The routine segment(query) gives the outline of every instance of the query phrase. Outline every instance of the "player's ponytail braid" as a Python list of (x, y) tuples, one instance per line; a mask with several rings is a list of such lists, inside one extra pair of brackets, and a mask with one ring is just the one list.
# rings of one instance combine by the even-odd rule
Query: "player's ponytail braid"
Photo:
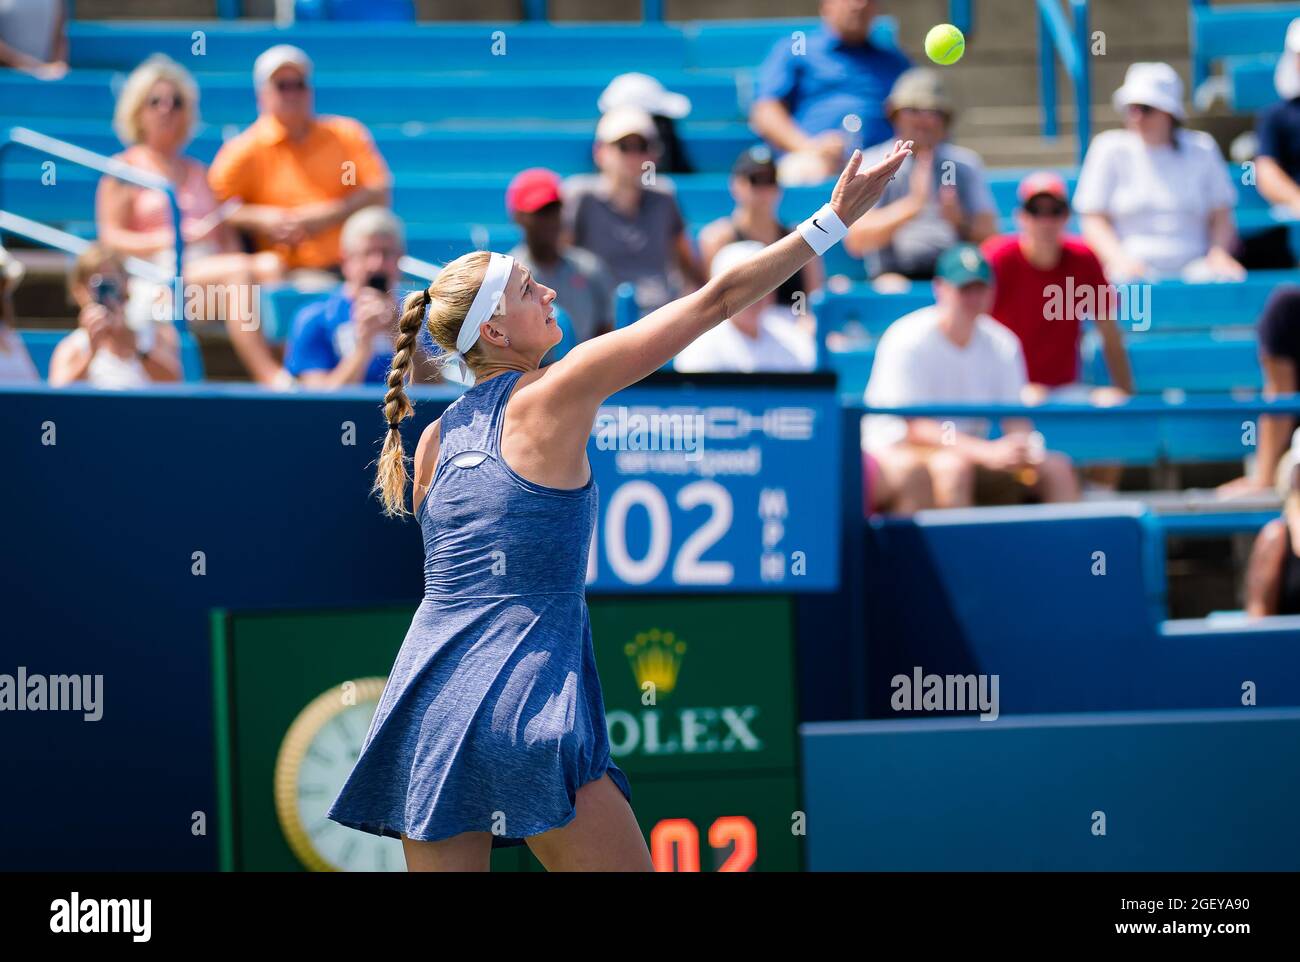
[(379, 459), (374, 490), (379, 496), (386, 516), (400, 516), (408, 513), (405, 504), (406, 489), (409, 479), (401, 434), (399, 428), (401, 421), (413, 415), (413, 405), (406, 392), (406, 384), (412, 377), (419, 329), (430, 299), (431, 292), (427, 289), (407, 295), (398, 324), (399, 332), (395, 342), (394, 354), (387, 380), (388, 389), (384, 401), (384, 411), (388, 429)]
[[(374, 490), (379, 496), (387, 516), (409, 515), (405, 505), (406, 487), (409, 479), (399, 427), (400, 421), (413, 414), (413, 406), (405, 390), (406, 383), (411, 380), (420, 324), (426, 316), (431, 339), (445, 352), (455, 351), (460, 328), (484, 279), (490, 256), (488, 251), (475, 251), (457, 258), (445, 266), (428, 289), (409, 295), (404, 301), (391, 369), (388, 376), (384, 410), (389, 427), (379, 460)], [(481, 346), (477, 343), (464, 354), (472, 371), (483, 356)]]

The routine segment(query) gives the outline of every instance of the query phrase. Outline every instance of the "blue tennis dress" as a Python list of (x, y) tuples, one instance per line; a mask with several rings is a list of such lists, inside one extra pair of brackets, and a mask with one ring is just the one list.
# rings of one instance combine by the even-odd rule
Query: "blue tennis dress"
[(492, 831), (494, 848), (522, 844), (524, 838), (567, 824), (574, 818), (576, 790), (607, 773), (630, 801), (628, 778), (612, 762), (584, 589), (588, 552), (596, 521), (598, 493), (594, 478), (577, 490), (552, 488), (521, 478), (499, 454), (505, 406), (521, 372), (508, 372), (471, 387), (441, 415), (439, 456), (430, 490), (417, 510), (425, 546), (424, 596), (395, 661), (354, 767), (326, 817), (370, 833), (439, 841), (467, 831)]

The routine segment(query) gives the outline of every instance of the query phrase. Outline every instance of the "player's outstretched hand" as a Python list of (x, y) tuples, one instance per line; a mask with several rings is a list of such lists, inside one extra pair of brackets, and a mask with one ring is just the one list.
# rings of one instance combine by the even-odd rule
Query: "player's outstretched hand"
[(912, 151), (913, 142), (898, 140), (889, 154), (878, 163), (865, 170), (859, 170), (862, 158), (861, 150), (854, 150), (834, 189), (830, 203), (832, 208), (846, 226), (853, 223), (879, 200), (886, 186)]

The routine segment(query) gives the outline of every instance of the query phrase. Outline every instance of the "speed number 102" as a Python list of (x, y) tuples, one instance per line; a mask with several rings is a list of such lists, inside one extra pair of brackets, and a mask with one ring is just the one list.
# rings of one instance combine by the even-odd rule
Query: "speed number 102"
[[(598, 544), (611, 573), (622, 583), (636, 585), (649, 583), (661, 575), (671, 559), (673, 512), (663, 491), (651, 482), (636, 480), (620, 485), (608, 500), (589, 552), (586, 580), (589, 585), (596, 580)], [(734, 515), (733, 497), (727, 488), (713, 480), (699, 480), (681, 487), (675, 495), (676, 506), (682, 513), (703, 507), (709, 510), (702, 523), (685, 538), (672, 561), (672, 582), (681, 585), (728, 585), (734, 580), (734, 565), (727, 561), (704, 561), (702, 556), (723, 538), (731, 528)], [(648, 528), (648, 543), (639, 557), (633, 557), (628, 547), (627, 532), (630, 518), (634, 513), (643, 514)]]

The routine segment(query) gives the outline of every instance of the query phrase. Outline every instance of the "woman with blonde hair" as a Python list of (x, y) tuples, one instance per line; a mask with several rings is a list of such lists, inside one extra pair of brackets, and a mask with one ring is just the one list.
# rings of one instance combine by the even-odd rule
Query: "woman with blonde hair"
[[(182, 152), (192, 137), (199, 120), (199, 90), (191, 74), (165, 55), (154, 55), (130, 74), (116, 102), (114, 128), (127, 149), (116, 158), (142, 170), (161, 176), (174, 186), (181, 212), (181, 230), (184, 242), (184, 282), (215, 291), (224, 302), (211, 308), (223, 315), (235, 349), (255, 380), (274, 386), (290, 380), (258, 331), (258, 300), (251, 296), (252, 284), (276, 281), (284, 273), (278, 257), (272, 253), (249, 254), (242, 252), (208, 184), (206, 166)], [(100, 242), (120, 254), (151, 260), (169, 270), (174, 268), (176, 243), (170, 205), (162, 191), (141, 188), (106, 175), (100, 181), (96, 201), (96, 218)], [(155, 291), (132, 293), (152, 303)]]
[(554, 295), (509, 255), (475, 251), (451, 262), (429, 288), (406, 297), (384, 405), (388, 427), (374, 485), (387, 515), (405, 515), (408, 477), (399, 423), (414, 412), (405, 389), (422, 323), (470, 388), (422, 433), (414, 458), (413, 511), (423, 529), (425, 593), (390, 674), (358, 759), (326, 817), (352, 828), (401, 839), (410, 870), (485, 870), (493, 847), (526, 844), (548, 870), (650, 870), (650, 855), (631, 808), (628, 780), (612, 760), (584, 591), (588, 554), (597, 513), (597, 491), (586, 453), (598, 409), (610, 396), (646, 377), (727, 317), (765, 296), (844, 236), (850, 224), (875, 202), (911, 147), (901, 142), (879, 164), (859, 174), (861, 152), (855, 152), (828, 202), (788, 236), (630, 326), (589, 339), (546, 368), (539, 361), (562, 336), (554, 315)]

